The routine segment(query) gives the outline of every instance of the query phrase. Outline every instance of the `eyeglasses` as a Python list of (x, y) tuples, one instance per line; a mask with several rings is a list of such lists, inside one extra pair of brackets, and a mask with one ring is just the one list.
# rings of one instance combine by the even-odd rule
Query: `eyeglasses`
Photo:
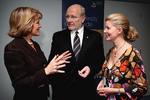
[(81, 16), (76, 16), (70, 15), (72, 16), (66, 15), (65, 18), (67, 19), (71, 18), (72, 19), (76, 19), (80, 17)]

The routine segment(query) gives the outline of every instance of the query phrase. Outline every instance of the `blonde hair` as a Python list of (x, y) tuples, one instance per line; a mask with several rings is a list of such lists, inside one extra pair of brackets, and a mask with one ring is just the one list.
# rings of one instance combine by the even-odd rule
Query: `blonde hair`
[(30, 32), (31, 34), (32, 29), (32, 25), (37, 21), (41, 19), (42, 19), (42, 13), (40, 11), (30, 7), (19, 7), (15, 9), (11, 12), (11, 13), (9, 21), (10, 29), (8, 35), (11, 37), (22, 37), (27, 36)]
[(112, 22), (114, 26), (119, 27), (121, 27), (123, 29), (124, 37), (125, 40), (131, 42), (135, 41), (138, 37), (139, 39), (139, 36), (137, 31), (132, 25), (131, 27), (128, 19), (125, 15), (124, 15), (120, 13), (112, 13), (114, 14), (110, 14), (105, 20), (105, 21), (109, 21), (108, 20)]

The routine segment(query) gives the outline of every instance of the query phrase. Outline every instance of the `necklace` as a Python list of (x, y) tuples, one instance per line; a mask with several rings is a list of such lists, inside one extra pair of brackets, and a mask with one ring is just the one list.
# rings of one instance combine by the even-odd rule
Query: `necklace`
[(33, 42), (27, 41), (29, 45), (33, 45)]
[(114, 49), (113, 53), (114, 57), (117, 57), (118, 52), (125, 46), (126, 42), (122, 42), (124, 43), (119, 47), (118, 48), (114, 47)]
[(24, 38), (27, 42), (29, 45), (33, 45), (33, 42), (32, 41), (27, 39), (28, 38)]

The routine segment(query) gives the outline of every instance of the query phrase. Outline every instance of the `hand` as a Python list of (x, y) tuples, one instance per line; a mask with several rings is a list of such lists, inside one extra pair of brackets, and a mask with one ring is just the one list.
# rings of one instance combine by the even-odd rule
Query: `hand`
[(103, 80), (101, 80), (98, 85), (97, 88), (97, 93), (101, 96), (105, 96), (105, 93), (103, 91), (102, 93), (100, 89), (105, 87), (104, 86)]
[(105, 93), (104, 89), (103, 91), (104, 87), (100, 87), (97, 89), (97, 93), (101, 96), (107, 96)]
[(85, 78), (89, 75), (90, 71), (90, 70), (89, 66), (85, 66), (81, 71), (78, 71), (78, 73), (81, 77)]
[(101, 96), (106, 96), (110, 94), (119, 93), (121, 91), (117, 88), (113, 88), (107, 87), (101, 87), (100, 89), (99, 87), (98, 94)]
[(65, 73), (65, 71), (61, 70), (58, 69), (62, 68), (66, 66), (66, 63), (70, 63), (71, 62), (67, 61), (70, 57), (71, 59), (71, 53), (68, 51), (66, 51), (60, 55), (55, 55), (54, 58), (53, 58), (45, 69), (46, 76), (47, 75), (55, 73)]
[(101, 80), (98, 85), (97, 88), (98, 91), (99, 89), (104, 87), (104, 82), (105, 81)]

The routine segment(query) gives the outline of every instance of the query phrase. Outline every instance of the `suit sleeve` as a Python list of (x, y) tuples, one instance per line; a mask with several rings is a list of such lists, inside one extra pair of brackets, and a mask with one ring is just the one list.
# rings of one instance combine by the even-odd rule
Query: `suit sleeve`
[(12, 82), (12, 85), (17, 88), (28, 87), (37, 87), (47, 82), (47, 78), (43, 67), (43, 69), (40, 69), (36, 71), (31, 71), (31, 72), (25, 69), (30, 66), (31, 67), (32, 67), (31, 65), (27, 65), (26, 62), (25, 58), (24, 60), (24, 55), (22, 51), (18, 49), (10, 48), (8, 46), (5, 48), (4, 57), (4, 61), (9, 74)]

